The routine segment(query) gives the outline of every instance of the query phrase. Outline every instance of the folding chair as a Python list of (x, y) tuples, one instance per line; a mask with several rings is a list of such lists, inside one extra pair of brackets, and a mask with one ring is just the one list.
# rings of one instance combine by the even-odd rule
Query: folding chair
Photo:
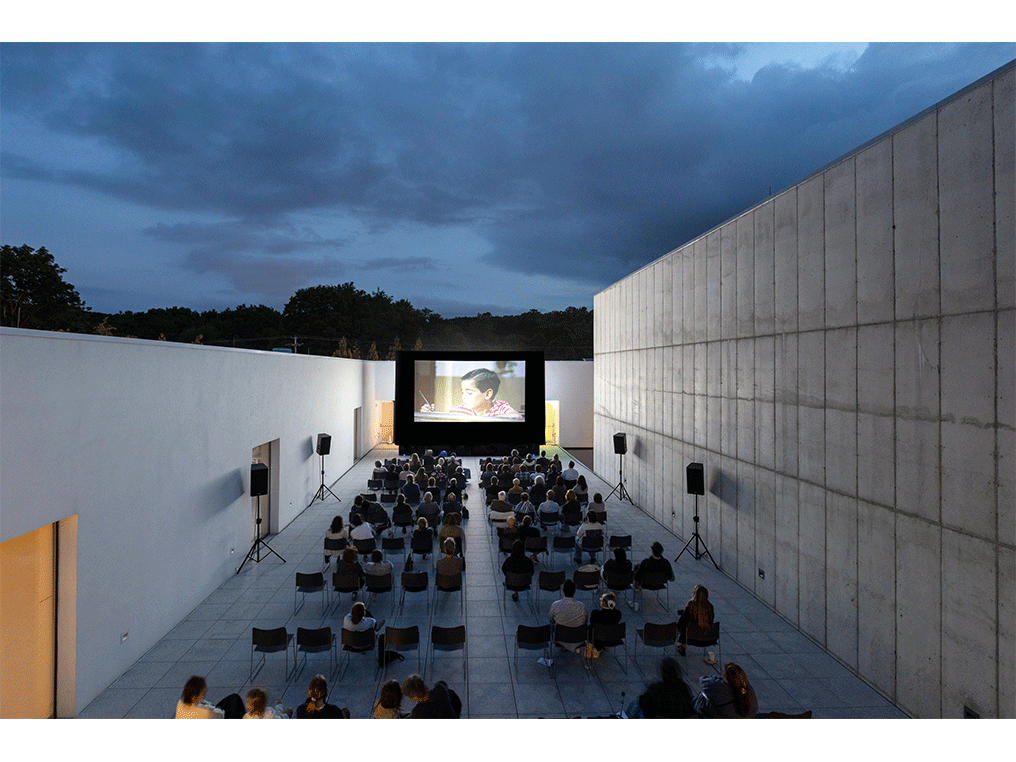
[(540, 591), (545, 591), (553, 593), (557, 593), (561, 591), (563, 584), (567, 578), (567, 572), (563, 570), (556, 571), (540, 570), (538, 579), (537, 600), (537, 604), (539, 607), (539, 595)]
[(534, 554), (538, 555), (541, 553), (549, 557), (547, 542), (547, 536), (531, 536), (526, 538), (525, 545), (525, 550), (527, 554)]
[(510, 592), (514, 593), (529, 592), (530, 606), (532, 610), (532, 573), (525, 573), (505, 572), (504, 574), (502, 595), (504, 608), (507, 612), (507, 593)]
[(553, 539), (552, 549), (553, 553), (565, 553), (569, 556), (573, 556), (575, 548), (575, 535), (557, 535)]
[(619, 645), (624, 652), (625, 660), (624, 666), (618, 658), (617, 660), (624, 673), (627, 674), (626, 622), (621, 622), (613, 625), (597, 624), (592, 627), (592, 640), (594, 644), (599, 642), (616, 656)]
[(667, 577), (663, 573), (653, 572), (645, 574), (640, 586), (640, 599), (644, 604), (644, 592), (648, 590), (656, 593), (657, 601), (660, 601), (660, 591), (666, 592), (666, 603), (663, 608), (669, 612), (669, 590)]
[(365, 588), (372, 602), (377, 599), (377, 596), (386, 593), (392, 593), (394, 586), (393, 574), (389, 573), (384, 575), (374, 574), (365, 574), (366, 581)]
[(350, 594), (351, 598), (353, 593), (359, 593), (364, 584), (355, 568), (348, 570), (341, 568), (344, 564), (333, 573), (333, 588), (338, 595), (335, 597), (335, 605), (337, 609), (341, 602), (341, 596), (344, 592)]
[(711, 646), (716, 646), (718, 651), (717, 658), (717, 664), (722, 665), (722, 650), (720, 644), (720, 625), (719, 621), (714, 621), (708, 631), (701, 630), (695, 622), (690, 622), (685, 633), (685, 652), (687, 655), (687, 647), (691, 646), (703, 648), (703, 659), (705, 662), (706, 656), (705, 649)]
[(577, 590), (590, 591), (592, 595), (592, 602), (593, 606), (598, 607), (597, 595), (598, 597), (601, 581), (600, 569), (596, 569), (592, 571), (584, 571), (576, 570), (573, 574), (573, 579)]
[[(293, 641), (293, 635), (288, 633), (285, 627), (270, 629), (261, 629), (254, 627), (252, 631), (251, 668), (249, 681), (253, 681), (256, 673), (254, 667), (254, 652), (261, 653), (261, 661), (257, 669), (258, 673), (265, 662), (265, 654), (284, 652), (286, 660), (285, 666), (287, 683), (290, 677), (288, 663), (288, 654)], [(296, 662), (296, 653), (294, 649), (294, 669)]]
[(401, 586), (402, 590), (399, 605), (400, 611), (404, 604), (406, 593), (416, 593), (423, 592), (427, 600), (428, 606), (430, 601), (429, 594), (429, 579), (427, 571), (411, 572), (403, 571), (401, 577)]
[[(352, 653), (371, 654), (376, 650), (376, 632), (372, 629), (357, 631), (342, 629), (341, 634), (342, 649), (346, 657), (345, 665), (339, 677), (340, 682), (348, 667)], [(375, 678), (378, 668), (375, 664)]]
[(465, 626), (445, 627), (434, 625), (431, 632), (430, 648), (431, 652), (431, 669), (433, 675), (434, 662), (436, 655), (435, 650), (449, 651), (462, 650), (463, 683), (467, 680), (467, 654), (466, 631)]
[[(417, 673), (421, 673), (421, 666), (420, 637), (418, 625), (413, 625), (408, 627), (398, 628), (387, 626), (384, 632), (385, 650), (389, 649), (400, 652), (417, 649), (418, 659), (418, 666)], [(384, 667), (384, 675), (387, 676), (387, 660)]]
[(326, 651), (329, 653), (329, 666), (328, 677), (332, 678), (337, 664), (337, 653), (335, 637), (330, 627), (326, 627), (315, 629), (310, 629), (298, 627), (296, 639), (297, 652), (303, 652), (303, 658), (294, 675), (302, 670), (307, 661), (307, 653), (322, 653)]
[(377, 548), (377, 543), (375, 538), (366, 538), (352, 541), (359, 555), (363, 556), (365, 561), (369, 558), (370, 554)]
[(464, 594), (463, 575), (461, 571), (455, 574), (451, 575), (435, 573), (435, 604), (438, 592), (450, 593), (460, 592), (460, 601), (464, 606)]
[(553, 664), (550, 653), (551, 633), (551, 625), (547, 624), (540, 626), (529, 626), (520, 624), (517, 628), (514, 657), (516, 678), (518, 681), (519, 673), (518, 666), (519, 650), (543, 650), (545, 659), (551, 662), (551, 672), (553, 676)]
[[(328, 593), (325, 583), (323, 572), (309, 573), (296, 572), (296, 588), (294, 594), (294, 615), (304, 605), (307, 593), (322, 593), (322, 613), (326, 613), (330, 606), (328, 599)], [(303, 594), (303, 598), (298, 606), (296, 600), (298, 594)]]
[(676, 650), (678, 638), (677, 622), (672, 622), (663, 624), (647, 622), (642, 629), (636, 629), (637, 638), (634, 644), (634, 651), (633, 658), (637, 661), (638, 641), (642, 641), (645, 648), (664, 648), (672, 647)]

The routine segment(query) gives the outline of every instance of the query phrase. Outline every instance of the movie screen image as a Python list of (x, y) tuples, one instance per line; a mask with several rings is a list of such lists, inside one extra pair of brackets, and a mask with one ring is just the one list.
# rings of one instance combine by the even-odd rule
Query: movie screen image
[(414, 422), (454, 422), (517, 423), (525, 421), (526, 401), (526, 360), (482, 358), (478, 360), (414, 360)]

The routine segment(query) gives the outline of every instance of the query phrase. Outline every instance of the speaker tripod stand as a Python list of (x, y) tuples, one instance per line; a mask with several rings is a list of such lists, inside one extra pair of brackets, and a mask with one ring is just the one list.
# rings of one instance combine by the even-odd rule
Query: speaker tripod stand
[[(674, 560), (676, 562), (690, 546), (694, 540), (695, 546), (693, 553), (695, 560), (699, 560), (703, 555), (707, 556), (717, 569), (720, 569), (708, 550), (698, 531), (699, 516), (698, 513), (698, 493), (695, 496), (695, 512), (693, 517), (694, 525), (694, 530), (692, 535), (682, 550)], [(699, 549), (700, 542), (702, 547), (701, 552)]]
[(617, 492), (620, 500), (626, 500), (634, 506), (634, 502), (627, 490), (624, 484), (623, 473), (623, 452), (619, 456), (619, 482), (607, 496), (604, 501), (608, 500)]
[(341, 499), (332, 492), (325, 484), (324, 454), (320, 455), (321, 463), (320, 477), (321, 479), (319, 488), (308, 505), (309, 508), (316, 500), (324, 500), (326, 492), (333, 497), (336, 501), (341, 502)]
[(257, 496), (256, 519), (256, 537), (247, 555), (235, 573), (239, 574), (246, 562), (253, 559), (256, 563), (260, 563), (261, 559), (261, 551), (262, 547), (278, 557), (284, 563), (286, 562), (284, 558), (271, 548), (269, 544), (261, 537), (260, 528), (262, 521), (260, 513), (260, 495)]

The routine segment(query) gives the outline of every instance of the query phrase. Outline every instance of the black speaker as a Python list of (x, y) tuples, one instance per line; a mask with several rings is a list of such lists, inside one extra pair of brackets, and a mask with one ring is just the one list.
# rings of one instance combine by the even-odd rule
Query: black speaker
[(704, 477), (704, 467), (702, 463), (689, 463), (687, 467), (687, 490), (688, 494), (697, 495), (705, 495)]
[(268, 494), (268, 466), (260, 463), (255, 463), (251, 465), (251, 483), (250, 496), (258, 496)]
[(320, 455), (327, 455), (330, 451), (330, 444), (331, 438), (329, 434), (321, 433), (317, 435), (316, 453)]
[(617, 433), (613, 435), (614, 449), (615, 454), (623, 455), (627, 453), (626, 438), (625, 433)]

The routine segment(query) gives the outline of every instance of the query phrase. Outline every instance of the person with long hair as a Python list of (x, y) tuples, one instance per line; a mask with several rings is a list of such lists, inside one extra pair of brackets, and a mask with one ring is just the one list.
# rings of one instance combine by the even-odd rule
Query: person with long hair
[(401, 685), (398, 680), (392, 679), (382, 686), (378, 700), (374, 703), (372, 714), (375, 719), (402, 719), (409, 717), (409, 712), (401, 710), (401, 704), (403, 696)]
[(696, 585), (693, 590), (693, 595), (684, 609), (679, 612), (678, 626), (679, 638), (678, 652), (682, 655), (686, 654), (687, 629), (690, 623), (695, 623), (701, 631), (708, 632), (713, 625), (714, 609), (708, 598), (708, 591), (703, 585)]
[[(344, 526), (343, 518), (337, 514), (333, 519), (329, 528), (326, 532), (325, 538), (331, 540), (344, 540), (348, 542), (349, 538), (349, 532), (348, 527)], [(334, 550), (324, 550), (324, 562), (329, 564), (332, 558), (338, 559), (343, 551), (339, 548)]]
[(292, 709), (283, 709), (281, 703), (277, 703), (274, 709), (268, 706), (268, 697), (266, 691), (261, 688), (254, 688), (247, 693), (246, 704), (247, 713), (243, 715), (243, 719), (289, 719), (292, 715)]
[(233, 719), (242, 718), (244, 711), (244, 701), (237, 693), (230, 694), (214, 706), (205, 699), (207, 692), (207, 681), (203, 676), (193, 675), (186, 682), (176, 708), (175, 719)]
[(679, 663), (671, 657), (665, 657), (661, 664), (661, 680), (649, 684), (646, 689), (627, 709), (627, 716), (632, 719), (684, 719), (696, 716), (692, 692), (685, 680)]
[(714, 675), (701, 676), (699, 682), (701, 690), (694, 703), (695, 710), (704, 718), (755, 718), (758, 712), (758, 703), (756, 695), (743, 669), (735, 663), (729, 662), (724, 666), (722, 678)]

